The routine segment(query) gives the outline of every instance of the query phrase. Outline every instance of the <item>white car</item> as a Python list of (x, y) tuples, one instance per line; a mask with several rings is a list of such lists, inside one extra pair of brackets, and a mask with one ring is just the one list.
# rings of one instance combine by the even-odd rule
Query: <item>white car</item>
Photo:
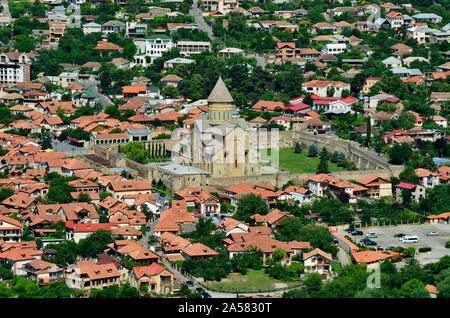
[(429, 236), (434, 236), (438, 235), (438, 232), (434, 231), (431, 231), (426, 234)]

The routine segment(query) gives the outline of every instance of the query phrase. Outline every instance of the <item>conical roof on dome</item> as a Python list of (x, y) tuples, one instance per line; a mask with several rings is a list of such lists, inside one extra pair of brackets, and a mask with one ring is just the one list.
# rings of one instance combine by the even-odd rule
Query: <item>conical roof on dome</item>
[(231, 95), (225, 85), (225, 84), (220, 76), (218, 80), (206, 101), (210, 102), (208, 103), (231, 103), (234, 101)]

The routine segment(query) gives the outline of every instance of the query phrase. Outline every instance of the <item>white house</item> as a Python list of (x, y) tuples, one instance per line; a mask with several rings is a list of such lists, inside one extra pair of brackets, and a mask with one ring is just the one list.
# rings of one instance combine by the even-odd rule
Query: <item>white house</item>
[(321, 274), (325, 279), (331, 271), (332, 267), (331, 268), (332, 255), (323, 251), (317, 248), (309, 252), (303, 254), (303, 258), (305, 269), (305, 273), (313, 273), (315, 272)]
[(311, 204), (312, 202), (312, 198), (311, 194), (313, 194), (309, 190), (304, 188), (292, 186), (288, 186), (284, 191), (290, 193), (292, 199), (300, 204)]
[(142, 40), (138, 41), (134, 41), (135, 46), (136, 44), (137, 52), (133, 61), (132, 66), (137, 65), (147, 66), (147, 57), (150, 57), (150, 64), (157, 58), (161, 57), (163, 53), (168, 51), (174, 47), (171, 37), (164, 35), (156, 35), (156, 34), (149, 37), (144, 41)]
[(311, 80), (302, 84), (302, 89), (308, 93), (315, 94), (321, 97), (327, 97), (327, 90), (331, 88), (334, 89), (333, 97), (341, 97), (344, 90), (350, 91), (350, 84), (338, 81)]
[(339, 44), (326, 44), (322, 46), (322, 51), (321, 49), (322, 54), (329, 55), (329, 54), (334, 55), (336, 55), (345, 52), (347, 48), (346, 44), (342, 43), (337, 43)]
[(84, 34), (97, 33), (101, 33), (101, 25), (94, 22), (91, 22), (83, 25), (83, 30)]
[(384, 59), (382, 62), (385, 66), (389, 68), (400, 67), (402, 66), (402, 61), (399, 59), (395, 57), (391, 56), (391, 57)]

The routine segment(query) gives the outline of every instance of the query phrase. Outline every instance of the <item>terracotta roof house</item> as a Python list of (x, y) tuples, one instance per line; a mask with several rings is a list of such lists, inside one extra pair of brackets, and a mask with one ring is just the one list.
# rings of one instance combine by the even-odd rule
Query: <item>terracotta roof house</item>
[(387, 196), (392, 196), (392, 186), (391, 182), (383, 178), (379, 177), (375, 175), (371, 175), (359, 180), (356, 180), (356, 182), (362, 185), (367, 188), (368, 188), (367, 192), (370, 196), (371, 197), (375, 198)]
[(181, 250), (191, 244), (191, 242), (186, 239), (182, 237), (169, 232), (164, 232), (160, 237), (162, 245), (162, 248), (164, 252), (164, 255), (167, 259), (172, 260), (172, 256), (177, 255), (181, 257), (181, 259), (185, 259), (181, 256)]
[(263, 264), (265, 264), (267, 259), (271, 257), (274, 251), (278, 249), (283, 249), (286, 253), (286, 257), (282, 262), (287, 265), (291, 264), (292, 256), (299, 253), (303, 250), (312, 248), (308, 242), (299, 242), (295, 241), (289, 242), (282, 242), (265, 235), (250, 233), (239, 233), (232, 235), (233, 243), (227, 247), (230, 259), (234, 257), (237, 253), (242, 253), (253, 247), (259, 249), (263, 252)]
[(379, 266), (379, 263), (383, 262), (384, 260), (392, 257), (392, 255), (376, 251), (366, 250), (368, 251), (363, 251), (353, 252), (352, 255), (355, 260), (356, 264), (365, 264), (370, 268), (375, 268)]
[(326, 174), (322, 173), (321, 174), (317, 174), (313, 176), (309, 177), (304, 180), (305, 184), (311, 192), (312, 193), (320, 197), (322, 197), (326, 194), (326, 189), (328, 188), (330, 183), (337, 183), (340, 181), (334, 177), (330, 174)]
[(414, 170), (416, 174), (419, 178), (422, 185), (426, 188), (431, 188), (439, 184), (439, 177), (438, 173), (434, 173), (428, 170), (428, 169), (419, 168)]
[(208, 192), (197, 188), (191, 187), (190, 188), (186, 188), (173, 193), (186, 202), (187, 207), (195, 207), (198, 211), (198, 212), (207, 216), (214, 215), (216, 216), (220, 214), (220, 206), (219, 199)]
[(249, 227), (246, 223), (236, 220), (232, 218), (228, 218), (218, 225), (218, 228), (224, 233), (225, 237), (227, 237), (233, 233), (246, 233), (249, 231)]
[(94, 205), (84, 202), (76, 202), (70, 203), (61, 204), (58, 210), (58, 214), (62, 215), (65, 221), (71, 221), (75, 223), (99, 223), (99, 216), (96, 210)]
[(284, 106), (283, 102), (272, 101), (268, 101), (260, 100), (254, 105), (252, 107), (253, 110), (261, 112), (282, 112), (285, 106)]
[(204, 258), (212, 258), (210, 257), (219, 255), (219, 253), (212, 249), (200, 243), (194, 243), (182, 249), (181, 252), (182, 256), (186, 259), (191, 259), (195, 261), (196, 260)]
[(66, 283), (69, 288), (80, 290), (101, 289), (114, 285), (119, 285), (120, 276), (120, 272), (113, 263), (105, 264), (100, 265), (89, 261), (79, 261), (71, 265), (66, 270)]
[(12, 208), (21, 210), (30, 211), (35, 207), (37, 203), (37, 199), (28, 194), (24, 192), (19, 192), (2, 201), (1, 203), (8, 208)]
[(287, 217), (288, 217), (292, 216), (287, 212), (283, 212), (277, 209), (274, 209), (266, 215), (262, 215), (256, 214), (251, 216), (251, 218), (255, 220), (258, 223), (264, 223), (270, 228), (276, 228), (281, 220)]
[(184, 115), (178, 112), (174, 111), (167, 111), (169, 112), (159, 113), (158, 113), (152, 116), (151, 119), (152, 120), (158, 119), (163, 122), (175, 122), (179, 119), (177, 118), (182, 118)]
[(22, 238), (23, 232), (23, 225), (18, 221), (12, 218), (0, 214), (0, 241), (8, 242), (20, 242)]
[(123, 181), (113, 181), (109, 183), (106, 187), (107, 191), (112, 193), (114, 198), (119, 199), (124, 198), (122, 197), (128, 195), (141, 194), (147, 194), (152, 193), (152, 187), (150, 181), (146, 180), (125, 180)]
[(119, 46), (114, 44), (107, 41), (97, 41), (97, 46), (93, 49), (97, 50), (106, 51), (115, 51), (122, 52), (123, 50), (123, 48)]
[(142, 246), (140, 243), (133, 240), (116, 240), (116, 241), (107, 245), (109, 249), (108, 253), (122, 260), (125, 256), (129, 256), (132, 260), (134, 262), (145, 265), (149, 265), (155, 263), (159, 260), (159, 256)]
[(325, 279), (332, 270), (331, 262), (332, 260), (332, 255), (329, 253), (327, 253), (318, 248), (316, 248), (309, 252), (303, 254), (303, 259), (306, 273), (313, 273), (315, 272), (321, 274)]
[(12, 265), (11, 270), (15, 275), (22, 276), (26, 276), (27, 273), (24, 271), (23, 266), (28, 263), (37, 259), (41, 260), (40, 259), (43, 252), (41, 251), (37, 251), (32, 248), (22, 248), (12, 248), (0, 253), (0, 263), (8, 263)]
[(175, 86), (177, 86), (179, 82), (183, 80), (184, 79), (174, 74), (170, 74), (165, 76), (161, 79), (161, 81), (165, 86), (169, 86), (169, 85), (177, 87)]
[(152, 293), (161, 294), (172, 294), (174, 285), (174, 279), (173, 275), (162, 266), (156, 263), (154, 263), (148, 266), (143, 266), (133, 267), (129, 275), (129, 281), (131, 286), (141, 290), (143, 286), (147, 287), (148, 292)]
[(64, 269), (56, 264), (52, 263), (40, 259), (36, 259), (23, 265), (23, 269), (26, 273), (26, 277), (33, 280), (37, 281), (39, 285), (44, 285), (49, 284), (55, 282), (59, 282), (64, 280)]

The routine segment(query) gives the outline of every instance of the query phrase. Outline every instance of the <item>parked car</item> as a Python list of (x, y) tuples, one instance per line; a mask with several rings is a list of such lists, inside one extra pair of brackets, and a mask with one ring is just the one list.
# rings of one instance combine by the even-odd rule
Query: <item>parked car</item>
[(355, 230), (350, 233), (353, 235), (363, 235), (363, 231), (359, 230)]
[(353, 228), (348, 228), (343, 231), (350, 233), (356, 229)]
[(193, 287), (194, 286), (192, 281), (186, 281), (186, 283), (189, 287)]
[(396, 237), (400, 238), (404, 236), (406, 235), (402, 233), (397, 233), (393, 236), (396, 238), (398, 238)]
[(377, 244), (377, 243), (371, 240), (367, 240), (369, 241), (365, 241), (364, 244), (367, 246), (376, 246)]
[(364, 243), (364, 242), (368, 241), (372, 241), (368, 238), (364, 238), (360, 239), (360, 242)]
[(376, 247), (376, 250), (379, 251), (384, 251), (384, 247), (380, 245)]
[(202, 287), (198, 287), (194, 290), (196, 290), (196, 292), (200, 292), (201, 293), (205, 292), (205, 291)]
[(393, 250), (395, 247), (394, 246), (390, 246), (385, 249), (388, 251)]
[(377, 234), (373, 232), (369, 233), (365, 236), (368, 238), (377, 238)]
[(202, 291), (202, 294), (203, 298), (212, 298), (210, 294), (204, 291), (203, 293)]
[(438, 232), (434, 231), (431, 231), (426, 234), (429, 236), (434, 236), (438, 235)]

